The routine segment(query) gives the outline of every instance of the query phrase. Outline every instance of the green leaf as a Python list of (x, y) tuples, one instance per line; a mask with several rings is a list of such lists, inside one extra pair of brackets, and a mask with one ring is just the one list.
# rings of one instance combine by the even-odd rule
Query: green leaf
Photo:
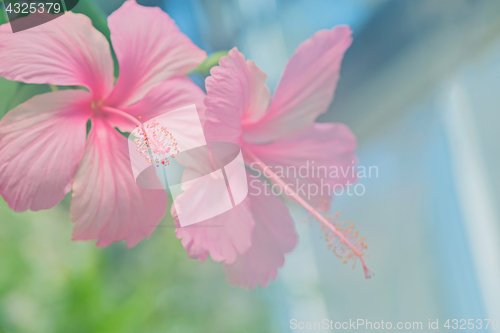
[(0, 91), (1, 95), (5, 97), (0, 100), (0, 119), (9, 111), (13, 109), (19, 105), (27, 101), (36, 95), (46, 93), (51, 91), (48, 85), (38, 85), (19, 83), (21, 82), (10, 81), (0, 77)]
[(10, 105), (12, 103), (17, 91), (20, 87), (20, 83), (12, 81), (9, 81), (5, 79), (0, 77), (0, 91), (2, 96), (3, 96), (0, 100), (0, 118), (4, 116), (9, 110)]
[(5, 9), (4, 3), (1, 0), (2, 4), (0, 6), (0, 25), (8, 22), (8, 17), (6, 12)]
[(215, 52), (208, 56), (208, 57), (202, 64), (192, 71), (191, 70), (190, 75), (201, 75), (205, 77), (209, 76), (211, 68), (218, 65), (219, 63), (220, 58), (227, 56), (229, 51), (217, 51), (219, 52)]

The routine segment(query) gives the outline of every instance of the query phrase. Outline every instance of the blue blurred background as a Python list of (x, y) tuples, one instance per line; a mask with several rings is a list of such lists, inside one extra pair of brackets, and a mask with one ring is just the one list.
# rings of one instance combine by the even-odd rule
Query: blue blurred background
[[(376, 277), (365, 281), (360, 267), (346, 266), (328, 251), (317, 230), (300, 223), (307, 213), (297, 207), (289, 206), (297, 222), (300, 244), (289, 256), (277, 280), (265, 288), (248, 291), (227, 285), (219, 263), (190, 261), (175, 236), (171, 219), (166, 218), (151, 238), (128, 251), (122, 243), (99, 250), (90, 243), (70, 243), (69, 197), (53, 210), (15, 214), (0, 200), (0, 332), (290, 332), (290, 319), (305, 322), (320, 321), (325, 318), (340, 322), (361, 319), (377, 322), (423, 322), (425, 332), (428, 320), (440, 322), (440, 332), (446, 319), (500, 319), (500, 233), (498, 205), (500, 198), (500, 130), (500, 1), (494, 0), (142, 0), (141, 4), (162, 7), (197, 45), (211, 53), (228, 50), (235, 46), (267, 73), (270, 90), (275, 89), (286, 62), (298, 45), (318, 30), (345, 23), (352, 27), (355, 41), (346, 54), (336, 95), (329, 111), (318, 120), (347, 123), (359, 139), (359, 165), (378, 167), (378, 177), (360, 180), (367, 190), (363, 196), (341, 196), (335, 199), (331, 213), (342, 211), (344, 218), (355, 222), (369, 244), (368, 264)], [(24, 85), (15, 86), (3, 79), (0, 83), (0, 113), (6, 111), (47, 87)], [(122, 4), (124, 0), (82, 0), (75, 10), (91, 15), (97, 28), (105, 29), (102, 19)], [(202, 86), (204, 77), (196, 74), (192, 79)]]

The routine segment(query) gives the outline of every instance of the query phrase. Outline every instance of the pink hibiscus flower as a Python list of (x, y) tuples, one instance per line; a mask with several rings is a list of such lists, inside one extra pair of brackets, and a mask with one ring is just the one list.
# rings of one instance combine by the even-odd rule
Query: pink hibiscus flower
[[(143, 190), (136, 185), (130, 168), (127, 141), (114, 127), (128, 132), (140, 124), (141, 116), (146, 119), (189, 104), (197, 104), (201, 110), (204, 93), (184, 75), (204, 61), (206, 53), (194, 45), (187, 36), (181, 33), (171, 18), (159, 9), (140, 6), (134, 1), (128, 1), (108, 18), (113, 45), (120, 67), (120, 74), (115, 86), (113, 62), (109, 44), (104, 36), (95, 29), (88, 17), (70, 12), (55, 20), (27, 31), (12, 34), (7, 25), (0, 26), (0, 76), (25, 83), (67, 86), (82, 86), (89, 90), (61, 90), (37, 96), (9, 112), (0, 122), (0, 193), (11, 208), (17, 211), (49, 209), (57, 204), (73, 189), (71, 215), (74, 223), (73, 240), (97, 240), (96, 245), (100, 247), (125, 239), (129, 248), (150, 235), (165, 212), (167, 201), (165, 191)], [(87, 138), (86, 127), (90, 118), (91, 128)]]
[[(330, 200), (331, 193), (317, 193), (309, 197), (307, 201), (296, 192), (290, 184), (298, 185), (311, 184), (321, 185), (327, 183), (330, 187), (356, 181), (351, 173), (337, 177), (330, 177), (316, 173), (308, 178), (299, 178), (295, 175), (284, 173), (278, 176), (274, 171), (278, 167), (313, 168), (334, 166), (348, 168), (356, 159), (354, 153), (357, 144), (356, 138), (346, 125), (335, 123), (314, 123), (315, 119), (327, 110), (333, 98), (344, 54), (352, 42), (351, 31), (348, 26), (340, 26), (329, 30), (319, 31), (299, 46), (289, 61), (272, 100), (270, 92), (265, 86), (266, 76), (253, 62), (248, 60), (235, 48), (214, 67), (206, 81), (207, 95), (205, 99), (206, 113), (205, 134), (209, 142), (232, 142), (238, 144), (243, 150), (246, 165), (266, 175), (273, 183), (282, 187), (290, 197), (303, 206), (321, 223), (329, 248), (347, 260), (360, 258), (368, 278), (369, 273), (364, 263), (363, 252), (365, 245), (351, 225), (338, 224), (318, 212), (311, 204), (316, 205), (325, 199)], [(176, 232), (190, 256), (203, 262), (210, 254), (213, 260), (225, 262), (225, 270), (230, 283), (253, 288), (258, 284), (265, 286), (271, 279), (276, 279), (278, 268), (284, 264), (284, 256), (293, 249), (297, 241), (293, 221), (284, 203), (277, 196), (266, 194), (266, 183), (248, 175), (250, 194), (242, 203), (226, 213), (198, 224), (194, 227), (179, 227)]]

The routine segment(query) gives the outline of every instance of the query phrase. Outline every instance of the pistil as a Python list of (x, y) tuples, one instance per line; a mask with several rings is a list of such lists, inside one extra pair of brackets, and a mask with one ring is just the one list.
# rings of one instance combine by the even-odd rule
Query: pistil
[[(334, 247), (333, 251), (338, 256), (344, 257), (346, 262), (350, 259), (359, 258), (363, 266), (365, 278), (371, 278), (371, 273), (366, 264), (363, 252), (367, 247), (364, 243), (364, 239), (358, 240), (358, 232), (355, 233), (351, 223), (343, 229), (341, 229), (341, 224), (333, 224), (306, 201), (301, 197), (287, 184), (281, 179), (264, 163), (251, 151), (247, 149), (244, 149), (245, 152), (253, 161), (263, 173), (267, 177), (274, 183), (279, 185), (286, 190), (284, 192), (292, 198), (309, 212), (309, 214), (315, 217), (317, 221), (322, 223), (320, 230), (324, 231), (329, 244), (329, 248)], [(349, 253), (344, 249), (344, 245), (352, 252)], [(328, 236), (328, 231), (331, 232), (332, 236)], [(340, 241), (337, 243), (334, 238), (336, 238)]]

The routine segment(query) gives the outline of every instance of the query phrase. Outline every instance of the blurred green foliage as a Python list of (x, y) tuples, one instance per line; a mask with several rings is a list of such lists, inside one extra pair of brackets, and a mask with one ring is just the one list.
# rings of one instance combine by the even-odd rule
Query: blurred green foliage
[(107, 332), (267, 332), (269, 323), (269, 308), (262, 290), (249, 291), (228, 285), (220, 265), (209, 260), (203, 264), (189, 259), (179, 240), (175, 238), (172, 218), (163, 220), (151, 238), (128, 250), (122, 241), (103, 249), (97, 248), (90, 242), (70, 242), (72, 225), (69, 215), (69, 196), (60, 205), (49, 211), (16, 213), (9, 209), (4, 201), (0, 201), (0, 327), (4, 332), (49, 333)]

